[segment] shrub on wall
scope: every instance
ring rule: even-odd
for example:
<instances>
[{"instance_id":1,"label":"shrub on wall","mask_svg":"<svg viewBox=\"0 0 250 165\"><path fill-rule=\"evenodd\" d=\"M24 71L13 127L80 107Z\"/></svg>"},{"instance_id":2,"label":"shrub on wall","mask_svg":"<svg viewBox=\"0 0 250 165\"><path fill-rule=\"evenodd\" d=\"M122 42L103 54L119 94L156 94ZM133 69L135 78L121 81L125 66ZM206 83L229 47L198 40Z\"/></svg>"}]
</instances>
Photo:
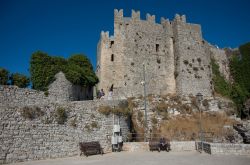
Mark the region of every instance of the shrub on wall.
<instances>
[{"instance_id":1,"label":"shrub on wall","mask_svg":"<svg viewBox=\"0 0 250 165\"><path fill-rule=\"evenodd\" d=\"M56 120L58 124L64 124L67 120L67 115L65 109L61 107L59 107L58 109L57 107L56 114Z\"/></svg>"},{"instance_id":2,"label":"shrub on wall","mask_svg":"<svg viewBox=\"0 0 250 165\"><path fill-rule=\"evenodd\" d=\"M26 106L22 108L21 111L21 116L25 118L26 119L28 119L32 120L36 118L44 115L45 113L38 107L30 107Z\"/></svg>"},{"instance_id":3,"label":"shrub on wall","mask_svg":"<svg viewBox=\"0 0 250 165\"><path fill-rule=\"evenodd\" d=\"M132 103L129 103L126 101L127 102L123 101L125 102L121 102L118 104L119 105L112 108L109 106L101 106L98 108L98 112L102 114L107 116L111 114L119 115L123 116L127 116L126 117L130 115L131 115L132 109L131 107L133 106Z\"/></svg>"},{"instance_id":4,"label":"shrub on wall","mask_svg":"<svg viewBox=\"0 0 250 165\"><path fill-rule=\"evenodd\" d=\"M219 70L219 66L216 62L215 59L211 59L211 63L213 76L212 79L214 84L214 88L216 92L224 96L229 97L230 97L230 93L231 89L230 85L221 74Z\"/></svg>"},{"instance_id":5,"label":"shrub on wall","mask_svg":"<svg viewBox=\"0 0 250 165\"><path fill-rule=\"evenodd\" d=\"M0 85L7 85L9 76L9 71L3 68L0 68Z\"/></svg>"}]
</instances>

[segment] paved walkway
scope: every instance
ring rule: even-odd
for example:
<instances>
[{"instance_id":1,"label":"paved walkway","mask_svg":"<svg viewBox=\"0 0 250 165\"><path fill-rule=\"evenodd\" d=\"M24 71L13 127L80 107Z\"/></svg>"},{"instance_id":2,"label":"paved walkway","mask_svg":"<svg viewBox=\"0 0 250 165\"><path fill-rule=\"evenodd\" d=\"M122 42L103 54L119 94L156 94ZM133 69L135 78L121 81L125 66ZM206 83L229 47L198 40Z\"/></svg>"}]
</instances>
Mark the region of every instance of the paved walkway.
<instances>
[{"instance_id":1,"label":"paved walkway","mask_svg":"<svg viewBox=\"0 0 250 165\"><path fill-rule=\"evenodd\" d=\"M161 153L155 152L121 152L119 153L112 153L106 154L102 156L100 155L95 155L87 157L81 156L72 157L66 158L52 159L36 161L31 161L19 163L15 163L15 165L167 165L165 164L172 165L249 165L250 161L250 156L244 156L222 155L209 155L204 153L200 154L197 152L159 152Z\"/></svg>"}]
</instances>

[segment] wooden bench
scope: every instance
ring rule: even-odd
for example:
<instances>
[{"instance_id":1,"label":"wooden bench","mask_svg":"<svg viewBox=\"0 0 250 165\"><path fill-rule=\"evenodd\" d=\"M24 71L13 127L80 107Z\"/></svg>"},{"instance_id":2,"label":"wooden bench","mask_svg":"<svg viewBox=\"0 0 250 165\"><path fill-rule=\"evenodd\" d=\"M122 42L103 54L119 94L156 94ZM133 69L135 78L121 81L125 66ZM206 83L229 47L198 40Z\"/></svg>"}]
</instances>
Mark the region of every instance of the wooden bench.
<instances>
[{"instance_id":1,"label":"wooden bench","mask_svg":"<svg viewBox=\"0 0 250 165\"><path fill-rule=\"evenodd\" d=\"M151 151L158 150L156 151L160 152L160 148L159 143L158 141L149 141L149 150Z\"/></svg>"},{"instance_id":2,"label":"wooden bench","mask_svg":"<svg viewBox=\"0 0 250 165\"><path fill-rule=\"evenodd\" d=\"M86 156L92 155L95 154L99 154L103 155L103 149L98 141L93 141L91 142L81 142L79 143L80 151L81 151L80 155L82 155L82 153Z\"/></svg>"},{"instance_id":3,"label":"wooden bench","mask_svg":"<svg viewBox=\"0 0 250 165\"><path fill-rule=\"evenodd\" d=\"M168 139L163 147L162 145L161 145L159 141L154 141L150 140L149 143L149 150L152 151L157 150L159 152L162 150L169 152L170 150L170 143Z\"/></svg>"}]
</instances>

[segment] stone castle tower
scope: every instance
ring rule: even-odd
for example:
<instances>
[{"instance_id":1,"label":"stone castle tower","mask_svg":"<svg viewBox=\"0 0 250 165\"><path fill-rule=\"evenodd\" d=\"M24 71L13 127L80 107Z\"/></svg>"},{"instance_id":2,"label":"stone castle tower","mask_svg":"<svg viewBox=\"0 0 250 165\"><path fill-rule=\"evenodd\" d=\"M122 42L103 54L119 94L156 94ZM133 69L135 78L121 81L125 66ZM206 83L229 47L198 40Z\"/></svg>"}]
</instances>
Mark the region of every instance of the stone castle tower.
<instances>
[{"instance_id":1,"label":"stone castle tower","mask_svg":"<svg viewBox=\"0 0 250 165\"><path fill-rule=\"evenodd\" d=\"M224 75L228 75L228 62L224 50L216 48L208 43L203 39L200 25L196 24L187 23L185 15L176 15L173 21L162 18L160 24L156 23L154 15L146 14L146 20L140 20L140 12L136 12L132 9L132 17L123 17L123 10L119 10L114 9L114 36L109 36L109 32L101 32L101 36L98 44L97 53L97 68L96 72L99 79L98 89L103 89L107 93L113 83L114 95L121 98L134 96L143 95L143 87L140 83L143 81L144 67L145 65L146 89L148 94L157 94L161 95L168 94L188 95L190 94L195 95L199 92L206 96L212 96L213 89L211 67L210 65L211 57L214 57L220 64L223 63L223 67L219 68Z\"/></svg>"}]
</instances>

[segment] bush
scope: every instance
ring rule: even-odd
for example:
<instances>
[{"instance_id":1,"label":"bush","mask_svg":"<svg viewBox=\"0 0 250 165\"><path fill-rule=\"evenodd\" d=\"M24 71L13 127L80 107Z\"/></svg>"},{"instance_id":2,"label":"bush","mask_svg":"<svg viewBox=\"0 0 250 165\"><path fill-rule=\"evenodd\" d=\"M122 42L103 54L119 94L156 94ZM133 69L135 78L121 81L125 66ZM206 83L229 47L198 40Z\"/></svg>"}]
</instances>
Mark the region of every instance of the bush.
<instances>
[{"instance_id":1,"label":"bush","mask_svg":"<svg viewBox=\"0 0 250 165\"><path fill-rule=\"evenodd\" d=\"M137 120L142 123L143 123L143 116L144 116L142 112L140 110L137 114Z\"/></svg>"},{"instance_id":2,"label":"bush","mask_svg":"<svg viewBox=\"0 0 250 165\"><path fill-rule=\"evenodd\" d=\"M77 121L75 117L74 119L73 119L70 121L70 125L73 127L77 127Z\"/></svg>"},{"instance_id":3,"label":"bush","mask_svg":"<svg viewBox=\"0 0 250 165\"><path fill-rule=\"evenodd\" d=\"M168 107L168 104L167 104L163 101L161 102L157 105L155 109L156 109L157 112L162 112L167 111Z\"/></svg>"},{"instance_id":4,"label":"bush","mask_svg":"<svg viewBox=\"0 0 250 165\"><path fill-rule=\"evenodd\" d=\"M154 115L151 119L152 124L155 125L159 122L158 121Z\"/></svg>"},{"instance_id":5,"label":"bush","mask_svg":"<svg viewBox=\"0 0 250 165\"><path fill-rule=\"evenodd\" d=\"M216 92L222 95L223 96L230 97L231 88L230 85L221 74L219 70L219 66L215 61L214 59L211 59L211 63L213 76L212 78L214 86L215 92Z\"/></svg>"},{"instance_id":6,"label":"bush","mask_svg":"<svg viewBox=\"0 0 250 165\"><path fill-rule=\"evenodd\" d=\"M44 94L47 98L49 94L49 92L47 90L44 92Z\"/></svg>"},{"instance_id":7,"label":"bush","mask_svg":"<svg viewBox=\"0 0 250 165\"><path fill-rule=\"evenodd\" d=\"M9 71L3 68L0 68L0 85L7 85L8 83L9 75Z\"/></svg>"},{"instance_id":8,"label":"bush","mask_svg":"<svg viewBox=\"0 0 250 165\"><path fill-rule=\"evenodd\" d=\"M93 128L98 128L98 123L96 121L92 121L91 126Z\"/></svg>"},{"instance_id":9,"label":"bush","mask_svg":"<svg viewBox=\"0 0 250 165\"><path fill-rule=\"evenodd\" d=\"M68 60L61 57L52 57L50 56L46 53L40 51L36 51L38 52L33 53L31 58L30 67L31 80L33 85L33 88L39 90L45 91L47 89L48 85L52 83L55 79L54 75L61 71L64 73L66 78L72 83L77 85L86 86L94 86L97 82L98 84L98 79L95 74L93 70L93 68L90 62L86 56L80 54L71 56Z\"/></svg>"},{"instance_id":10,"label":"bush","mask_svg":"<svg viewBox=\"0 0 250 165\"><path fill-rule=\"evenodd\" d=\"M67 115L65 109L61 107L59 107L58 109L57 107L56 114L56 120L58 124L64 124L67 120Z\"/></svg>"},{"instance_id":11,"label":"bush","mask_svg":"<svg viewBox=\"0 0 250 165\"><path fill-rule=\"evenodd\" d=\"M120 115L124 116L128 117L127 116L131 115L131 111L133 111L127 106L129 105L127 101L125 102L120 102L118 106L113 108L112 108L109 106L101 106L99 107L98 112L107 116L110 114Z\"/></svg>"},{"instance_id":12,"label":"bush","mask_svg":"<svg viewBox=\"0 0 250 165\"><path fill-rule=\"evenodd\" d=\"M29 78L26 76L22 74L16 73L13 74L12 73L10 77L11 85L15 85L19 87L20 88L25 88L29 86L30 82Z\"/></svg>"},{"instance_id":13,"label":"bush","mask_svg":"<svg viewBox=\"0 0 250 165\"><path fill-rule=\"evenodd\" d=\"M36 118L44 115L45 113L38 107L30 107L26 106L22 108L21 113L21 117L22 115L25 119L29 119L32 120Z\"/></svg>"},{"instance_id":14,"label":"bush","mask_svg":"<svg viewBox=\"0 0 250 165\"><path fill-rule=\"evenodd\" d=\"M112 112L112 108L109 106L100 106L98 110L98 112L102 114L107 116Z\"/></svg>"}]
</instances>

